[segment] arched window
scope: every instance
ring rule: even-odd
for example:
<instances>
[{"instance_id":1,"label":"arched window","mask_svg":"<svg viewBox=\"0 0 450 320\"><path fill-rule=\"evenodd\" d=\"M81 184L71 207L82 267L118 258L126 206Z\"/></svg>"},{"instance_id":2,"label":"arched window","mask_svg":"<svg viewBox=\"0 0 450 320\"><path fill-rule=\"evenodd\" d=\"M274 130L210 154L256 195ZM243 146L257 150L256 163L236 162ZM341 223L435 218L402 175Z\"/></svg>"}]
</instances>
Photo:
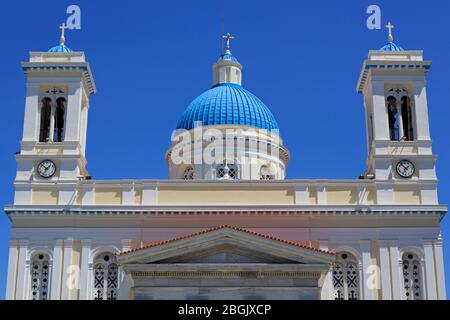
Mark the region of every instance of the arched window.
<instances>
[{"instance_id":1,"label":"arched window","mask_svg":"<svg viewBox=\"0 0 450 320\"><path fill-rule=\"evenodd\" d=\"M342 252L337 254L337 259L333 266L333 278L334 294L335 300L359 300L359 277L358 264L356 258L351 254L346 252Z\"/></svg>"},{"instance_id":2,"label":"arched window","mask_svg":"<svg viewBox=\"0 0 450 320\"><path fill-rule=\"evenodd\" d=\"M404 253L402 260L403 276L404 298L407 300L422 300L422 287L421 274L422 270L420 260L416 254L412 253Z\"/></svg>"},{"instance_id":3,"label":"arched window","mask_svg":"<svg viewBox=\"0 0 450 320\"><path fill-rule=\"evenodd\" d=\"M111 253L104 253L97 256L94 262L94 300L117 300L118 276L118 267L115 256Z\"/></svg>"},{"instance_id":4,"label":"arched window","mask_svg":"<svg viewBox=\"0 0 450 320\"><path fill-rule=\"evenodd\" d=\"M46 254L41 253L33 256L31 260L31 291L33 300L47 300L49 295L49 281L50 277L49 256Z\"/></svg>"},{"instance_id":5,"label":"arched window","mask_svg":"<svg viewBox=\"0 0 450 320\"><path fill-rule=\"evenodd\" d=\"M238 179L238 167L237 165L226 160L221 164L219 164L216 168L216 176L218 179L225 180L233 180Z\"/></svg>"},{"instance_id":6,"label":"arched window","mask_svg":"<svg viewBox=\"0 0 450 320\"><path fill-rule=\"evenodd\" d=\"M184 181L185 180L194 180L194 170L192 166L187 167L184 171L183 176Z\"/></svg>"},{"instance_id":7,"label":"arched window","mask_svg":"<svg viewBox=\"0 0 450 320\"><path fill-rule=\"evenodd\" d=\"M40 129L39 142L48 142L50 138L51 113L51 99L49 98L44 98L42 101L40 113Z\"/></svg>"},{"instance_id":8,"label":"arched window","mask_svg":"<svg viewBox=\"0 0 450 320\"><path fill-rule=\"evenodd\" d=\"M274 171L270 165L262 165L260 169L260 180L273 180L275 179L275 175L273 171Z\"/></svg>"},{"instance_id":9,"label":"arched window","mask_svg":"<svg viewBox=\"0 0 450 320\"><path fill-rule=\"evenodd\" d=\"M389 96L387 100L388 110L389 129L390 135L390 140L395 141L399 141L400 139L399 124L399 118L398 114L397 101L395 97L391 96Z\"/></svg>"},{"instance_id":10,"label":"arched window","mask_svg":"<svg viewBox=\"0 0 450 320\"><path fill-rule=\"evenodd\" d=\"M412 118L412 111L410 102L410 98L404 95L401 99L401 110L403 129L403 138L408 141L413 141L414 139L413 125Z\"/></svg>"},{"instance_id":11,"label":"arched window","mask_svg":"<svg viewBox=\"0 0 450 320\"><path fill-rule=\"evenodd\" d=\"M66 100L63 98L59 98L57 101L56 114L55 114L54 135L54 142L61 142L64 140L65 126Z\"/></svg>"}]
</instances>

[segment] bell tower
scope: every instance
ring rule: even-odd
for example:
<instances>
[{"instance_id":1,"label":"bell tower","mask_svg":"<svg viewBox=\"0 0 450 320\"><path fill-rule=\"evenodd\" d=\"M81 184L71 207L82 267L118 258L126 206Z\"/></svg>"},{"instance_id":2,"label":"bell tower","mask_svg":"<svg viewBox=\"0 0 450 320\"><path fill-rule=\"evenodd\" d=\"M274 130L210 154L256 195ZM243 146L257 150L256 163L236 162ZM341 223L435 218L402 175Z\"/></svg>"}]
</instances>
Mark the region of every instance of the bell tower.
<instances>
[{"instance_id":1,"label":"bell tower","mask_svg":"<svg viewBox=\"0 0 450 320\"><path fill-rule=\"evenodd\" d=\"M430 137L426 88L426 77L431 65L431 61L424 60L422 51L405 50L393 42L392 30L394 26L390 23L385 27L389 30L388 43L379 50L369 51L368 58L364 61L358 82L357 91L364 94L364 104L366 113L368 157L367 162L368 168L363 178L376 180L378 201L385 204L398 203L401 199L401 191L417 196L420 202L424 204L437 204L437 181L435 168L436 158L432 151L432 142Z\"/></svg>"},{"instance_id":2,"label":"bell tower","mask_svg":"<svg viewBox=\"0 0 450 320\"><path fill-rule=\"evenodd\" d=\"M26 94L23 136L20 145L20 152L16 154L17 172L15 182L16 192L15 203L31 203L31 190L37 186L43 186L57 183L75 183L80 179L89 179L89 175L86 169L86 135L90 95L96 92L94 80L89 64L85 58L84 52L75 52L66 46L64 32L67 27L63 24L61 28L60 44L52 48L47 52L30 52L30 60L21 64L26 77Z\"/></svg>"}]
</instances>

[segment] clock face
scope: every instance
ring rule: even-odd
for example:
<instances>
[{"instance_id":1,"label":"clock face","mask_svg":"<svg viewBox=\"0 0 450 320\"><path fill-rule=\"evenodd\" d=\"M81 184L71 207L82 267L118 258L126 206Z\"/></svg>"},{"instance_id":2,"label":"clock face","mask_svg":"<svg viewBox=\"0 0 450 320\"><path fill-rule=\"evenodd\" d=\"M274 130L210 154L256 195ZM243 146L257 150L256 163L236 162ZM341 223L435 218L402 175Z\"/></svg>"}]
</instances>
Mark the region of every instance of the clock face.
<instances>
[{"instance_id":1,"label":"clock face","mask_svg":"<svg viewBox=\"0 0 450 320\"><path fill-rule=\"evenodd\" d=\"M415 170L413 163L407 160L402 160L397 163L396 170L399 176L403 177L404 178L408 178L412 176L414 174Z\"/></svg>"},{"instance_id":2,"label":"clock face","mask_svg":"<svg viewBox=\"0 0 450 320\"><path fill-rule=\"evenodd\" d=\"M41 177L45 178L49 178L53 176L55 174L56 170L56 166L54 162L50 160L43 160L38 166L38 172Z\"/></svg>"}]
</instances>

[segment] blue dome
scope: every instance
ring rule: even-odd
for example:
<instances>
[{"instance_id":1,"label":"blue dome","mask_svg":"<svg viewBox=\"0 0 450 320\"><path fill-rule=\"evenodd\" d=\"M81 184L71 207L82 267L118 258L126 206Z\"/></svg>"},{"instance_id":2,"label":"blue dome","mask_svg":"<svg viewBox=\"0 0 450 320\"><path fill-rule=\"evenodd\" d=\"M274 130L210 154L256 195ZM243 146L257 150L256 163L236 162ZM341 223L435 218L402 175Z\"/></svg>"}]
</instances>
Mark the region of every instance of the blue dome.
<instances>
[{"instance_id":1,"label":"blue dome","mask_svg":"<svg viewBox=\"0 0 450 320\"><path fill-rule=\"evenodd\" d=\"M243 89L240 85L228 83L224 83L215 86L205 92L195 99L187 108L178 122L177 129L184 129L189 130L194 129L194 122L202 122L202 126L213 125L221 125L226 124L251 126L270 131L279 128L273 115L263 102L247 90Z\"/></svg>"},{"instance_id":2,"label":"blue dome","mask_svg":"<svg viewBox=\"0 0 450 320\"><path fill-rule=\"evenodd\" d=\"M65 52L73 52L73 50L72 50L68 47L63 44L60 44L60 45L52 47L52 48L47 51L50 52L54 52L58 53Z\"/></svg>"},{"instance_id":3,"label":"blue dome","mask_svg":"<svg viewBox=\"0 0 450 320\"><path fill-rule=\"evenodd\" d=\"M218 61L225 60L229 61L238 62L237 58L230 53L224 53L226 54L222 54L218 60Z\"/></svg>"},{"instance_id":4,"label":"blue dome","mask_svg":"<svg viewBox=\"0 0 450 320\"><path fill-rule=\"evenodd\" d=\"M390 42L383 46L380 50L385 51L403 51L405 50L401 47L392 42Z\"/></svg>"}]
</instances>

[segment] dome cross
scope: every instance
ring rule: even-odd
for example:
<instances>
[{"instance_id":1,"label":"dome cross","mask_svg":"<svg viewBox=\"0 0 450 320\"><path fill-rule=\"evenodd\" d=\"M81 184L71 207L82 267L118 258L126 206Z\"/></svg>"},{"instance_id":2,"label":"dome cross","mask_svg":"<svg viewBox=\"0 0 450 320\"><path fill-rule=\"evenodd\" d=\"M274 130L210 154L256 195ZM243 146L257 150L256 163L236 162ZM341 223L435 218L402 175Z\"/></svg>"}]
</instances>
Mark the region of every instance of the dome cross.
<instances>
[{"instance_id":1,"label":"dome cross","mask_svg":"<svg viewBox=\"0 0 450 320\"><path fill-rule=\"evenodd\" d=\"M392 29L394 29L394 25L389 22L388 23L385 27L387 28L389 33L388 36L388 42L390 43L394 42L393 41Z\"/></svg>"},{"instance_id":2,"label":"dome cross","mask_svg":"<svg viewBox=\"0 0 450 320\"><path fill-rule=\"evenodd\" d=\"M61 30L60 43L62 45L64 45L65 41L65 29L69 29L68 28L65 24L66 23L62 23L62 25L58 28Z\"/></svg>"},{"instance_id":3,"label":"dome cross","mask_svg":"<svg viewBox=\"0 0 450 320\"><path fill-rule=\"evenodd\" d=\"M228 33L225 35L221 37L226 40L226 49L227 53L230 52L230 40L232 40L236 38L229 33Z\"/></svg>"}]
</instances>

